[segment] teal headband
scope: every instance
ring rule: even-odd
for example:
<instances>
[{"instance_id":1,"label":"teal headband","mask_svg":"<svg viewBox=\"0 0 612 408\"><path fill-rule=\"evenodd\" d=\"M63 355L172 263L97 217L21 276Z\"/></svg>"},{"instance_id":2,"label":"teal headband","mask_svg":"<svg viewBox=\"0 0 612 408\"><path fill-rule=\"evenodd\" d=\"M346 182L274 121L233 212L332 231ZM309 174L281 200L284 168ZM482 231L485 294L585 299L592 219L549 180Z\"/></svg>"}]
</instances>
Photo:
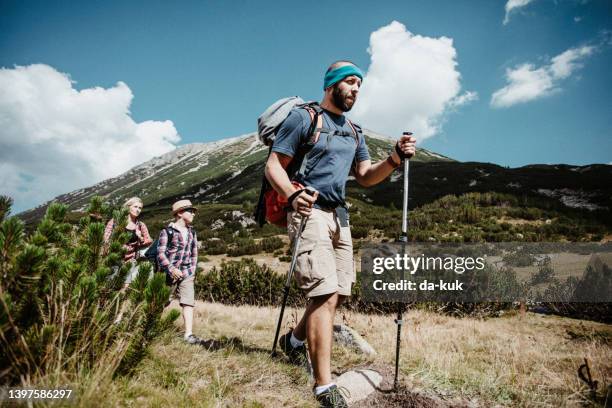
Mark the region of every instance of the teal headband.
<instances>
[{"instance_id":1,"label":"teal headband","mask_svg":"<svg viewBox=\"0 0 612 408\"><path fill-rule=\"evenodd\" d=\"M363 81L363 75L360 69L353 65L345 65L330 71L325 74L324 83L324 90L338 82L349 76L354 75L358 77Z\"/></svg>"}]
</instances>

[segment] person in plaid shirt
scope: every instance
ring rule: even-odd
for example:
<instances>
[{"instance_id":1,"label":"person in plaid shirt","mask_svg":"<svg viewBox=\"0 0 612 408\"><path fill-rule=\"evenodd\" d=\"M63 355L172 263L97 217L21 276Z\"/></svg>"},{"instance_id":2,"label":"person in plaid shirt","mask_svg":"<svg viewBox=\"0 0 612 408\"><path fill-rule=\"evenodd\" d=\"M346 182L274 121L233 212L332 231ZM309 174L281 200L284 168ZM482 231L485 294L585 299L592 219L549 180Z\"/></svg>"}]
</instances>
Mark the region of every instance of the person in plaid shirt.
<instances>
[{"instance_id":1,"label":"person in plaid shirt","mask_svg":"<svg viewBox=\"0 0 612 408\"><path fill-rule=\"evenodd\" d=\"M138 218L143 208L143 203L141 199L137 197L132 197L125 202L124 206L129 210L127 223L125 230L131 234L129 241L124 245L125 253L123 258L123 262L130 262L130 269L125 279L123 290L125 291L129 285L136 277L139 269L137 264L138 254L139 250L150 245L152 242L149 232L145 223L141 222ZM116 224L114 219L111 219L106 225L103 238L106 245L108 245Z\"/></svg>"},{"instance_id":2,"label":"person in plaid shirt","mask_svg":"<svg viewBox=\"0 0 612 408\"><path fill-rule=\"evenodd\" d=\"M198 344L202 340L193 334L193 311L195 303L194 294L194 283L197 264L198 247L196 233L192 226L196 210L189 200L180 200L172 205L172 210L175 220L160 232L158 244L158 262L161 269L165 271L172 284L172 296L177 296L181 306L185 329L184 340L190 344Z\"/></svg>"}]
</instances>

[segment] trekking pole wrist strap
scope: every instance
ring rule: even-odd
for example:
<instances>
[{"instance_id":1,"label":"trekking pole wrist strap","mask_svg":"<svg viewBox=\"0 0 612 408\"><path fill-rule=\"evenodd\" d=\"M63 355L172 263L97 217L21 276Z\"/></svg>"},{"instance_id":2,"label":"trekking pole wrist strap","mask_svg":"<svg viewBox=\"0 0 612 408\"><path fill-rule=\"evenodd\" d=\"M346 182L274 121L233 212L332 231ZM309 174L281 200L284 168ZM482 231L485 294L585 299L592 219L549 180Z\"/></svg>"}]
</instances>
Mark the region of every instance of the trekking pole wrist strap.
<instances>
[{"instance_id":1,"label":"trekking pole wrist strap","mask_svg":"<svg viewBox=\"0 0 612 408\"><path fill-rule=\"evenodd\" d=\"M399 140L395 145L395 151L399 157L401 161L405 160L404 159L408 158L408 155L401 150L399 146ZM401 163L400 161L400 165Z\"/></svg>"},{"instance_id":2,"label":"trekking pole wrist strap","mask_svg":"<svg viewBox=\"0 0 612 408\"><path fill-rule=\"evenodd\" d=\"M287 200L290 206L293 206L293 201L306 189L299 189L296 191L288 197L288 200Z\"/></svg>"}]
</instances>

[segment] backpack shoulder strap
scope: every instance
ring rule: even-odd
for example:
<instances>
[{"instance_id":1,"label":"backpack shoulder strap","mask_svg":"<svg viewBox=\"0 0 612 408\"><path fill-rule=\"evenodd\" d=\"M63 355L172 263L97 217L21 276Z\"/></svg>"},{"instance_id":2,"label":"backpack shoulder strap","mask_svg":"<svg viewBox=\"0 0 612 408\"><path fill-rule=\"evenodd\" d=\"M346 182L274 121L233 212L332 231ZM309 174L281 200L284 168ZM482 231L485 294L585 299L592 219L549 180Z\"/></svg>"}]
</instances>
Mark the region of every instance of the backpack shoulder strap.
<instances>
[{"instance_id":1,"label":"backpack shoulder strap","mask_svg":"<svg viewBox=\"0 0 612 408\"><path fill-rule=\"evenodd\" d=\"M297 160L296 167L297 172L295 174L299 177L304 175L308 164L310 154L314 146L319 140L321 133L325 132L329 133L329 129L323 128L323 110L317 102L312 102L305 104L299 106L308 112L311 121L306 140L302 142L299 151L299 159Z\"/></svg>"},{"instance_id":2,"label":"backpack shoulder strap","mask_svg":"<svg viewBox=\"0 0 612 408\"><path fill-rule=\"evenodd\" d=\"M308 113L310 117L310 126L308 132L308 138L305 143L312 146L317 142L320 137L321 132L326 130L322 127L323 121L323 110L319 104L315 102L312 102L307 104L301 105L301 108L305 109Z\"/></svg>"},{"instance_id":3,"label":"backpack shoulder strap","mask_svg":"<svg viewBox=\"0 0 612 408\"><path fill-rule=\"evenodd\" d=\"M356 141L356 150L358 149L360 141L359 136L360 132L362 135L362 130L360 126L356 124L355 124L347 118L347 122L348 122L353 131L354 136Z\"/></svg>"},{"instance_id":4,"label":"backpack shoulder strap","mask_svg":"<svg viewBox=\"0 0 612 408\"><path fill-rule=\"evenodd\" d=\"M361 137L364 137L363 134L362 128L358 125L354 123L347 118L347 120L353 131L354 136L356 141L355 156L353 159L352 165L352 169L351 171L355 170L355 169L357 165L357 157L356 157L359 146L360 140L359 136L361 133Z\"/></svg>"},{"instance_id":5,"label":"backpack shoulder strap","mask_svg":"<svg viewBox=\"0 0 612 408\"><path fill-rule=\"evenodd\" d=\"M164 232L165 230L167 237L167 243L166 245L167 249L171 248L171 245L174 245L174 238L173 240L174 231L172 227L166 226L163 229Z\"/></svg>"}]
</instances>

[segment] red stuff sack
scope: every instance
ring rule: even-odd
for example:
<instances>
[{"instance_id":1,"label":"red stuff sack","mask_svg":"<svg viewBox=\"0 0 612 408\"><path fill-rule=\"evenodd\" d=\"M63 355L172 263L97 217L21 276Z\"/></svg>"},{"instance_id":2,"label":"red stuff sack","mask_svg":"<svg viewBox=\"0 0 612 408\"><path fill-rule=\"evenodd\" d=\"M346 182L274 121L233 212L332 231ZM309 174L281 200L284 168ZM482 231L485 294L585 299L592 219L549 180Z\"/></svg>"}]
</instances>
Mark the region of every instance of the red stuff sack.
<instances>
[{"instance_id":1,"label":"red stuff sack","mask_svg":"<svg viewBox=\"0 0 612 408\"><path fill-rule=\"evenodd\" d=\"M266 221L272 224L283 227L287 227L287 216L288 212L291 208L286 198L279 195L273 188L265 192L264 196L265 204L265 217ZM299 182L292 181L292 184L298 189L305 189Z\"/></svg>"}]
</instances>

